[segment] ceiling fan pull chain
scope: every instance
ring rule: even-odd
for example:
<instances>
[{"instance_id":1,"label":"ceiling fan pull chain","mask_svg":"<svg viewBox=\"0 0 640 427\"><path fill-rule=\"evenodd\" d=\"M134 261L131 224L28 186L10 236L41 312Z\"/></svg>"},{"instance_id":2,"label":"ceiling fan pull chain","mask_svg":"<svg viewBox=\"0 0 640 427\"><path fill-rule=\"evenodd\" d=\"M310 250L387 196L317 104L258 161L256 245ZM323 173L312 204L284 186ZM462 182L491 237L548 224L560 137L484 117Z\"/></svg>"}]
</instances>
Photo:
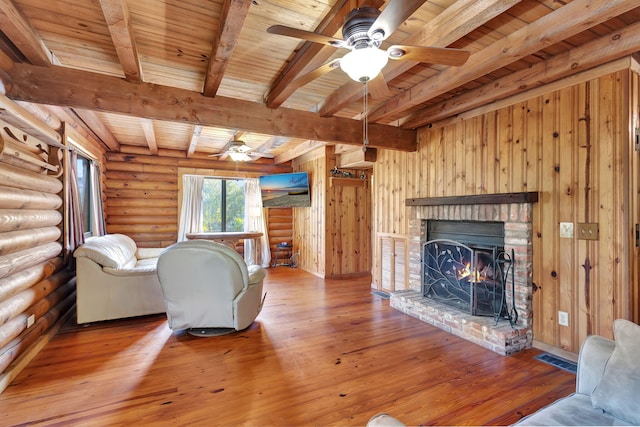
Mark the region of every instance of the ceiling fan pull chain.
<instances>
[{"instance_id":1,"label":"ceiling fan pull chain","mask_svg":"<svg viewBox=\"0 0 640 427\"><path fill-rule=\"evenodd\" d=\"M365 80L364 83L363 109L363 145L362 149L364 153L365 152L369 143L368 134L368 80Z\"/></svg>"}]
</instances>

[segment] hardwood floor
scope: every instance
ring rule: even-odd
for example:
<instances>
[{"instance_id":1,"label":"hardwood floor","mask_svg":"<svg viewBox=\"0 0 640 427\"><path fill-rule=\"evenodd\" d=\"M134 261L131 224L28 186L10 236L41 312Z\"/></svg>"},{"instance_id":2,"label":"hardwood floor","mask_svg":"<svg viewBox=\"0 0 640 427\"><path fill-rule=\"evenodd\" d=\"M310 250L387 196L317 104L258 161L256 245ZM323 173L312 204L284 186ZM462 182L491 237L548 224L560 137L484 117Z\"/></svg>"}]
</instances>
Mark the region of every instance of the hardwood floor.
<instances>
[{"instance_id":1,"label":"hardwood floor","mask_svg":"<svg viewBox=\"0 0 640 427\"><path fill-rule=\"evenodd\" d=\"M574 390L576 376L532 358L540 352L532 348L507 358L465 341L390 308L389 301L371 294L368 280L323 280L297 269L280 267L269 270L264 289L269 293L262 313L249 329L229 336L198 338L169 330L163 315L77 326L72 318L0 397L0 425L89 425L93 426L120 425L257 425L261 426L362 425L375 413L386 411L409 425L507 425Z\"/></svg>"}]
</instances>

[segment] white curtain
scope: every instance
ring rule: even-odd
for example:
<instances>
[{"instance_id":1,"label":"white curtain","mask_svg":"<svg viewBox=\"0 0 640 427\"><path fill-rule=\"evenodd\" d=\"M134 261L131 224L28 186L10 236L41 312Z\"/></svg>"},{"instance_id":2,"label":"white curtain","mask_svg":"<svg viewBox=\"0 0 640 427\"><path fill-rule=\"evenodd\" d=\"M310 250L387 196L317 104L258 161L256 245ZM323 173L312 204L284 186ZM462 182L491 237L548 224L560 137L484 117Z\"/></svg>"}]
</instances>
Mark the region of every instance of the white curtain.
<instances>
[{"instance_id":1,"label":"white curtain","mask_svg":"<svg viewBox=\"0 0 640 427\"><path fill-rule=\"evenodd\" d=\"M203 218L202 203L202 193L205 176L183 175L183 181L182 202L177 240L179 242L186 240L186 234L192 232L202 232L202 222Z\"/></svg>"},{"instance_id":2,"label":"white curtain","mask_svg":"<svg viewBox=\"0 0 640 427\"><path fill-rule=\"evenodd\" d=\"M77 159L77 153L73 150L65 150L64 157L67 173L65 176L66 183L65 192L65 216L64 220L66 231L64 239L65 252L64 256L71 266L74 266L74 259L71 255L78 246L84 243L84 230L83 217L78 184Z\"/></svg>"},{"instance_id":3,"label":"white curtain","mask_svg":"<svg viewBox=\"0 0 640 427\"><path fill-rule=\"evenodd\" d=\"M269 239L267 229L266 220L262 203L259 181L257 178L245 179L245 207L244 232L261 232L262 236L259 240L259 247L255 248L256 240L252 239L246 239L244 244L245 246L245 260L248 265L259 265L266 269L270 266L271 256L269 245ZM258 259L254 259L257 252Z\"/></svg>"},{"instance_id":4,"label":"white curtain","mask_svg":"<svg viewBox=\"0 0 640 427\"><path fill-rule=\"evenodd\" d=\"M106 230L102 200L101 183L101 177L99 165L95 161L91 160L90 165L90 186L91 202L92 206L90 210L93 214L91 218L91 228L93 236L101 236L106 234Z\"/></svg>"}]
</instances>

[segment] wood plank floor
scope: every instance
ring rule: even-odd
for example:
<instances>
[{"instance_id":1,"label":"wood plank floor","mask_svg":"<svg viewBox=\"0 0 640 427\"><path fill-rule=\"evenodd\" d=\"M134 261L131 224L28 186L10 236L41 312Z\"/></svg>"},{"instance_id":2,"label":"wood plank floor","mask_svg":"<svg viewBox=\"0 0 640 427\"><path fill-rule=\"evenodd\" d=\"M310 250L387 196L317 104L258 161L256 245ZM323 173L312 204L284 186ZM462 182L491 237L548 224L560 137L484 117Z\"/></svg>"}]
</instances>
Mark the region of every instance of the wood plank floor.
<instances>
[{"instance_id":1,"label":"wood plank floor","mask_svg":"<svg viewBox=\"0 0 640 427\"><path fill-rule=\"evenodd\" d=\"M170 331L163 315L78 326L71 320L0 396L0 425L77 425L104 426L157 425L208 426L219 425L294 426L365 425L370 416L387 411L409 425L507 425L574 390L576 376L532 358L540 352L532 348L507 358L465 341L390 308L389 301L371 294L368 280L323 280L297 269L280 267L269 270L264 289L269 293L262 313L249 329L229 336L201 338Z\"/></svg>"}]
</instances>

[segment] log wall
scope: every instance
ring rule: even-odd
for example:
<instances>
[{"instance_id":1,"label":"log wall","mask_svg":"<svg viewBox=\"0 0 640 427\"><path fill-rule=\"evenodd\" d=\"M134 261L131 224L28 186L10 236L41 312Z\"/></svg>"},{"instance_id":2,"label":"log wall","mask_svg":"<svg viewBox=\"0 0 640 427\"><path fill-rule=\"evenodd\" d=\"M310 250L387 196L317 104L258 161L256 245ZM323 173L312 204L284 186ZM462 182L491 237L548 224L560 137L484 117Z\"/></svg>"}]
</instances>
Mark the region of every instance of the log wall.
<instances>
[{"instance_id":1,"label":"log wall","mask_svg":"<svg viewBox=\"0 0 640 427\"><path fill-rule=\"evenodd\" d=\"M179 201L179 170L189 169L194 171L213 170L221 173L230 172L249 175L291 172L291 167L256 163L244 163L228 162L203 158L184 158L184 152L164 150L156 156L132 153L106 153L105 209L107 232L126 234L136 241L138 247L165 247L177 242ZM268 223L268 229L272 251L275 250L275 244L281 241L291 241L291 216L284 210L273 214ZM135 147L123 146L122 151L134 151ZM238 250L243 251L243 245L238 244Z\"/></svg>"},{"instance_id":2,"label":"log wall","mask_svg":"<svg viewBox=\"0 0 640 427\"><path fill-rule=\"evenodd\" d=\"M0 101L4 105L10 102L11 108L2 108L5 112L12 111L11 124L2 122L2 129L12 128L9 133L2 131L3 146L13 148L0 156L0 392L4 390L21 369L35 353L36 345L46 337L49 330L75 304L75 285L74 274L68 267L62 256L62 191L63 187L58 165L49 163L50 158L58 159L48 144L61 145L61 136L54 130L41 123L23 108L3 97ZM38 139L27 133L23 129L37 129ZM34 155L38 161L24 159ZM9 141L11 135L17 136L17 140Z\"/></svg>"},{"instance_id":3,"label":"log wall","mask_svg":"<svg viewBox=\"0 0 640 427\"><path fill-rule=\"evenodd\" d=\"M376 182L374 196L375 216L374 231L377 241L389 235L408 235L405 199L427 197L536 191L540 193L540 201L534 205L533 224L534 283L538 290L534 293L534 339L542 345L576 353L588 333L612 337L612 320L620 317L638 321L638 250L635 245L635 224L640 222L638 200L639 179L638 152L633 150L634 137L629 130L637 127L638 107L638 76L628 68L617 72L586 78L580 83L554 89L493 111L481 111L462 120L419 131L419 150L415 153L379 151L374 173ZM577 233L577 223L598 223L599 240L584 240L559 237L560 222L573 223ZM558 325L558 310L569 313L569 327ZM377 252L375 268L380 269L382 255ZM374 272L374 281L386 275ZM375 287L385 288L390 286L374 282Z\"/></svg>"}]
</instances>

